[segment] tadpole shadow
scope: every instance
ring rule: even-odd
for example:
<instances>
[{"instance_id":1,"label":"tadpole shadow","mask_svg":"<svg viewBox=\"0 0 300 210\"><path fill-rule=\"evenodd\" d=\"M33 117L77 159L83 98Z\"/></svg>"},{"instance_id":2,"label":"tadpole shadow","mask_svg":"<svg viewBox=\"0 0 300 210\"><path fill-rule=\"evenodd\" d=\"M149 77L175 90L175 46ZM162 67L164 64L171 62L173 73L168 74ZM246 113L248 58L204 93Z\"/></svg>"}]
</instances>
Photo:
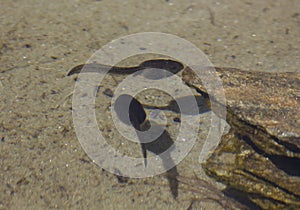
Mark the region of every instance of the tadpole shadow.
<instances>
[{"instance_id":1,"label":"tadpole shadow","mask_svg":"<svg viewBox=\"0 0 300 210\"><path fill-rule=\"evenodd\" d=\"M178 198L178 180L177 178L179 174L177 170L176 164L175 164L173 159L171 157L170 151L169 149L174 143L173 139L171 138L169 133L167 132L169 131L164 130L162 134L155 140L151 142L147 143L141 143L142 147L145 151L149 151L157 156L163 153L165 153L163 158L162 159L163 164L165 169L167 169L169 165L174 165L174 167L168 170L167 171L165 175L168 181L171 192L174 199ZM155 123L156 122L151 122L151 126L162 126Z\"/></svg>"},{"instance_id":2,"label":"tadpole shadow","mask_svg":"<svg viewBox=\"0 0 300 210\"><path fill-rule=\"evenodd\" d=\"M176 113L181 113L187 115L193 115L207 113L205 112L211 111L210 107L208 106L207 101L208 99L202 96L194 95L190 95L192 96L187 96L179 98L175 100L174 99L170 101L168 105L164 106L157 106L147 105L143 105L144 108L151 109L155 109L172 111ZM195 110L192 106L191 109L181 110L177 103L182 104L187 107L192 105L191 104L190 102L195 99L198 107L198 110Z\"/></svg>"}]
</instances>

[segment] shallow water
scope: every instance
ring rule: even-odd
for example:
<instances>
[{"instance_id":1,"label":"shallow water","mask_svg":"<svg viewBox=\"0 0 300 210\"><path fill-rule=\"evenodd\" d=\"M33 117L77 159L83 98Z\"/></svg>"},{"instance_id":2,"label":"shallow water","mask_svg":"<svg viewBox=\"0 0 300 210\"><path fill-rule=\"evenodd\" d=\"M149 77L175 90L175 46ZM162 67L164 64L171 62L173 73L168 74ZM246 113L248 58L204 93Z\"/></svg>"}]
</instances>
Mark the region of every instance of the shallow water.
<instances>
[{"instance_id":1,"label":"shallow water","mask_svg":"<svg viewBox=\"0 0 300 210\"><path fill-rule=\"evenodd\" d=\"M0 208L7 209L23 208L98 209L187 209L194 198L201 198L201 194L179 188L178 199L174 200L169 186L168 179L164 176L142 179L130 179L124 183L120 182L118 177L103 170L91 161L85 153L75 135L72 119L71 98L67 97L74 89L74 76L70 77L65 76L69 69L86 61L94 52L113 39L137 32L152 31L170 33L186 39L202 49L215 66L229 66L246 70L275 72L280 71L299 71L299 50L295 43L299 43L299 7L297 1L269 1L258 2L224 1L210 2L193 0L188 2L154 0L147 4L140 1L94 1L86 0L71 3L67 1L53 2L27 0L2 2L0 12L1 22L0 57L1 61L0 76L1 111L0 118L0 157L1 163ZM126 154L140 157L140 146L123 140L116 134L111 122L104 116L109 114L109 98L100 91L97 106L98 123L105 133L108 140ZM182 176L190 178L200 169L198 158L202 143L197 143L191 152L177 167L178 173ZM167 96L149 92L142 101L149 104L167 104L169 100ZM197 141L201 142L207 135L210 113L206 112L201 115L201 131ZM175 135L179 125L172 120L179 115L170 111L166 111L171 122L169 129L170 136ZM112 77L108 76L103 85L111 89L122 76ZM141 58L134 58L124 63L131 66L141 63ZM193 208L203 205L198 203Z\"/></svg>"}]
</instances>

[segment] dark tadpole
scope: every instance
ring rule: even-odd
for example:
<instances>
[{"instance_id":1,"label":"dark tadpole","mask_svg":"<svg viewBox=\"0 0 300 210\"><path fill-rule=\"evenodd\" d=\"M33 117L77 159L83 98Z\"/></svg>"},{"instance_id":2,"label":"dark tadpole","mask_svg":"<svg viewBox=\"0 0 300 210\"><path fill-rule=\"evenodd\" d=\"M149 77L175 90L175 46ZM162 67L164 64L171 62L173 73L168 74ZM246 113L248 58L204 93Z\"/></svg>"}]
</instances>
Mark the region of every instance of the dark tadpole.
<instances>
[{"instance_id":1,"label":"dark tadpole","mask_svg":"<svg viewBox=\"0 0 300 210\"><path fill-rule=\"evenodd\" d=\"M147 117L147 116L142 104L136 99L133 97L127 94L122 94L116 99L114 108L120 120L128 125L132 125L136 130L142 131L141 125L143 124Z\"/></svg>"},{"instance_id":2,"label":"dark tadpole","mask_svg":"<svg viewBox=\"0 0 300 210\"><path fill-rule=\"evenodd\" d=\"M74 67L68 72L67 76L70 76L74 74L79 74L84 67L84 72L98 72L100 73L105 71L103 70L109 70L109 73L116 74L130 74L134 73L138 71L152 68L159 69L163 69L171 73L175 74L177 73L184 68L184 65L180 62L168 59L155 59L151 60L147 60L143 62L139 65L138 66L126 67L110 66L97 63L80 64L80 65Z\"/></svg>"},{"instance_id":3,"label":"dark tadpole","mask_svg":"<svg viewBox=\"0 0 300 210\"><path fill-rule=\"evenodd\" d=\"M150 127L150 122L148 121L146 113L142 104L138 100L131 96L126 94L122 94L116 99L114 108L120 120L125 123L133 126L136 130L141 131L147 131ZM176 199L178 195L178 182L177 178L178 174L177 168L174 163L168 150L174 143L168 132L165 129L164 132L155 140L151 142L147 143L143 143L141 142L141 146L144 160L145 168L147 165L147 150L157 155L162 154L160 153L166 152L167 157L163 161L163 165L167 168L170 164L175 166L166 172L166 177L169 183L172 195ZM151 126L162 126L156 124L153 122L151 122ZM141 141L142 136L137 135Z\"/></svg>"},{"instance_id":4,"label":"dark tadpole","mask_svg":"<svg viewBox=\"0 0 300 210\"><path fill-rule=\"evenodd\" d=\"M133 97L127 94L122 94L124 95L121 95L116 99L114 108L120 120L128 125L132 125L136 130L141 131L146 131L147 129L145 125L147 120L147 116L142 104L137 100ZM141 142L141 146L144 160L145 167L147 165L147 161L146 160L147 156L146 152L145 143Z\"/></svg>"}]
</instances>

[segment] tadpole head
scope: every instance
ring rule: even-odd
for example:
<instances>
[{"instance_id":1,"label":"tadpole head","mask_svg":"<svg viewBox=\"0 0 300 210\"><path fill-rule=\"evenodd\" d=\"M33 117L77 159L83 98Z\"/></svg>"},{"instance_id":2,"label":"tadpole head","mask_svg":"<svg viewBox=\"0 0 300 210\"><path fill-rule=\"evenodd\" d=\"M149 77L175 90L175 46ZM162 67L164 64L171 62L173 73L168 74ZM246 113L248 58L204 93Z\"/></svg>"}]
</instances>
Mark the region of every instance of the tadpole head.
<instances>
[{"instance_id":1,"label":"tadpole head","mask_svg":"<svg viewBox=\"0 0 300 210\"><path fill-rule=\"evenodd\" d=\"M150 68L163 69L170 72L171 73L175 74L182 70L184 67L185 66L181 63L177 61L168 59L155 59L153 60L149 60L145 61L139 65L141 66L139 67Z\"/></svg>"},{"instance_id":2,"label":"tadpole head","mask_svg":"<svg viewBox=\"0 0 300 210\"><path fill-rule=\"evenodd\" d=\"M147 116L142 104L136 99L130 95L126 94L122 94L116 99L115 104L115 110L120 120L126 124L130 125L131 124L135 129L140 130L141 130L141 126L144 122L146 120Z\"/></svg>"}]
</instances>

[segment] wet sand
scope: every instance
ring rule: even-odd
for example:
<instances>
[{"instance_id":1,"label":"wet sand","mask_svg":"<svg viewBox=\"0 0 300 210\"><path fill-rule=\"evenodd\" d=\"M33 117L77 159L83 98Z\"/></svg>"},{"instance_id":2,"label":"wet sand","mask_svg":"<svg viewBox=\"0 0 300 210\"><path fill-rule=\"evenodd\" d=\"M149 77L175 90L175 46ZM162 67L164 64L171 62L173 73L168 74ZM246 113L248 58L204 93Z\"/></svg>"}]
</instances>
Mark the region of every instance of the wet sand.
<instances>
[{"instance_id":1,"label":"wet sand","mask_svg":"<svg viewBox=\"0 0 300 210\"><path fill-rule=\"evenodd\" d=\"M0 159L1 163L0 184L0 209L45 209L49 208L70 209L187 209L193 200L203 198L200 193L192 193L186 185L180 183L178 198L174 199L165 175L144 179L130 179L123 183L114 175L102 169L91 161L85 153L76 137L72 120L72 98L63 99L74 90L74 76L67 78L68 69L84 62L96 51L110 41L136 32L161 32L173 34L190 41L205 53L214 65L232 67L250 71L283 72L290 71L299 72L300 60L299 54L300 32L300 23L299 4L297 0L263 1L213 1L209 4L205 1L168 1L154 0L147 4L138 0L124 1L94 1L90 0L78 1L59 1L55 2L26 0L27 1L5 1L1 3L0 16L1 29L0 49L1 71L0 78L1 109L0 120ZM176 168L181 176L193 178L195 171L199 170L198 158L202 140L207 135L210 112L201 114L202 122L198 142L191 152ZM111 122L106 122L110 98L100 92L97 106L99 123L106 132L109 139L121 141L121 137L114 133ZM144 97L145 102L168 103L168 96ZM106 88L114 88L116 78L118 82L122 77L108 77L104 84ZM134 156L138 148L124 144L124 151ZM206 205L207 210L216 204L206 204L194 202L195 209ZM177 124L170 125L170 135L176 135ZM131 60L129 66L142 62L137 58ZM172 119L176 114L169 112Z\"/></svg>"}]
</instances>

